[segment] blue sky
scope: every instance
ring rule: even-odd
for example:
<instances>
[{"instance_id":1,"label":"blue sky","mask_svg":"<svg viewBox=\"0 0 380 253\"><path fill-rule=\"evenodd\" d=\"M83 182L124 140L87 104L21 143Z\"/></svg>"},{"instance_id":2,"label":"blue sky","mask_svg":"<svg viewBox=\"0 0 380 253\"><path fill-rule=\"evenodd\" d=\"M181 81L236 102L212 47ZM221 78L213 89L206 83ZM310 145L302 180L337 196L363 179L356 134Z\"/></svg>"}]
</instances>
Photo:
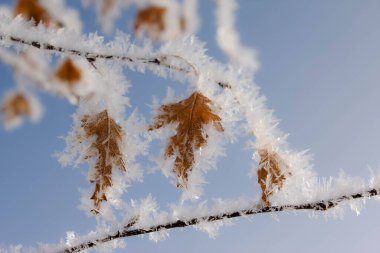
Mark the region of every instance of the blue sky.
<instances>
[{"instance_id":1,"label":"blue sky","mask_svg":"<svg viewBox=\"0 0 380 253\"><path fill-rule=\"evenodd\" d=\"M256 48L262 65L255 78L268 100L267 104L281 121L280 128L290 134L289 141L292 148L300 150L309 149L314 158L315 170L321 177L336 176L341 168L351 176L368 177L368 166L376 169L380 167L380 98L380 2L375 0L360 1L350 0L345 1L331 0L312 1L294 0L282 1L267 0L241 1L237 16L237 25L244 45ZM34 246L39 242L53 243L65 236L65 232L71 230L83 234L94 228L95 221L78 209L80 194L79 187L89 187L86 179L87 165L76 168L61 168L53 154L64 149L64 141L58 137L67 135L71 126L71 115L76 108L63 99L40 93L45 109L43 120L36 125L28 123L10 132L0 129L0 244L21 244ZM277 215L278 221L270 215L257 215L249 221L243 218L236 221L234 226L223 227L217 239L210 239L206 234L190 228L172 231L168 240L156 243L144 238L127 238L127 249L117 252L211 252L272 252L276 251L291 252L377 252L380 227L380 203L371 199L366 204L360 216L348 210L343 219L309 218L306 213L285 213ZM227 157L220 160L217 171L212 171L205 176L209 183L205 187L205 198L234 198L241 195L252 196L259 192L255 178L249 179L247 175L250 162L250 153L244 149L244 139L235 144L227 147ZM138 106L149 122L149 105L152 95L163 97L168 85L185 90L185 85L155 77L149 74L144 75L126 70L126 74L133 84L130 93L132 107ZM136 198L152 193L164 210L169 202L177 202L179 194L162 174L146 174L144 182L133 185L127 196ZM221 61L226 61L215 42L215 25L212 1L201 1L202 28L199 33L200 39L207 42L208 54ZM10 68L0 62L0 95L12 88L14 84ZM82 10L82 18L87 32L96 30L94 9ZM125 15L118 25L123 30L129 17ZM77 6L79 1L67 1ZM14 3L4 0L0 3ZM235 187L225 187L228 183Z\"/></svg>"}]
</instances>

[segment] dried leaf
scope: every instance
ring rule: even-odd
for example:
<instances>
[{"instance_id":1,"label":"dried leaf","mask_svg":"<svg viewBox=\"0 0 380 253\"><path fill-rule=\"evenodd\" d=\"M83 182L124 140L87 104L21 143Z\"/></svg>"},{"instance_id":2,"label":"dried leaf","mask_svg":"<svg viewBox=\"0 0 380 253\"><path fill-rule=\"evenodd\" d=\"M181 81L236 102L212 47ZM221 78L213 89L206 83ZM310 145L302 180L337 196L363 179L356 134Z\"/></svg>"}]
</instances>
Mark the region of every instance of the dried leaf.
<instances>
[{"instance_id":1,"label":"dried leaf","mask_svg":"<svg viewBox=\"0 0 380 253\"><path fill-rule=\"evenodd\" d=\"M2 112L4 113L5 117L5 122L11 122L19 117L26 116L30 116L31 114L31 107L28 100L24 94L20 92L16 92L8 96L3 103L2 108Z\"/></svg>"},{"instance_id":2,"label":"dried leaf","mask_svg":"<svg viewBox=\"0 0 380 253\"><path fill-rule=\"evenodd\" d=\"M36 25L41 22L43 22L45 26L51 26L59 28L60 27L64 27L62 23L58 21L53 19L45 8L40 4L38 0L19 0L15 7L14 14L15 16L21 14L28 20L34 19Z\"/></svg>"},{"instance_id":3,"label":"dried leaf","mask_svg":"<svg viewBox=\"0 0 380 253\"><path fill-rule=\"evenodd\" d=\"M19 0L16 6L14 11L15 15L17 15L21 14L28 20L32 19L33 18L36 23L42 22L47 26L48 26L52 19L46 10L38 1L39 0Z\"/></svg>"},{"instance_id":4,"label":"dried leaf","mask_svg":"<svg viewBox=\"0 0 380 253\"><path fill-rule=\"evenodd\" d=\"M181 16L179 20L180 31L181 30L183 32L186 30L187 24L186 18L183 16Z\"/></svg>"},{"instance_id":5,"label":"dried leaf","mask_svg":"<svg viewBox=\"0 0 380 253\"><path fill-rule=\"evenodd\" d=\"M55 75L60 81L65 82L71 85L71 86L76 82L78 82L81 78L81 71L73 62L70 58L65 59L63 62L58 68L55 74Z\"/></svg>"},{"instance_id":6,"label":"dried leaf","mask_svg":"<svg viewBox=\"0 0 380 253\"><path fill-rule=\"evenodd\" d=\"M272 196L273 190L276 188L281 189L286 178L280 167L281 161L277 154L273 152L269 152L267 149L262 149L258 151L260 156L260 160L258 169L257 173L258 177L258 183L260 184L262 191L262 200L265 205L269 207L270 203L268 199L271 194Z\"/></svg>"},{"instance_id":7,"label":"dried leaf","mask_svg":"<svg viewBox=\"0 0 380 253\"><path fill-rule=\"evenodd\" d=\"M102 201L107 201L106 192L108 188L112 186L112 170L113 166L117 166L120 170L125 171L125 165L121 151L120 145L125 136L121 126L114 121L108 114L107 109L95 115L85 115L82 120L82 127L84 130L86 138L96 137L87 152L85 159L96 157L97 159L96 163L93 169L95 171L89 181L96 184L92 197L94 207L92 211L96 214L99 212Z\"/></svg>"},{"instance_id":8,"label":"dried leaf","mask_svg":"<svg viewBox=\"0 0 380 253\"><path fill-rule=\"evenodd\" d=\"M178 179L177 187L186 187L188 172L191 170L194 163L194 149L199 149L207 142L206 137L203 133L204 124L213 123L215 129L221 132L225 130L220 123L221 119L218 115L214 114L209 106L211 100L199 92L194 92L190 97L176 103L167 104L160 107L159 115L155 118L154 123L150 126L149 130L158 129L166 125L173 123L178 123L175 135L171 137L166 149L165 154L166 157L176 156L174 167L174 171L177 173Z\"/></svg>"},{"instance_id":9,"label":"dried leaf","mask_svg":"<svg viewBox=\"0 0 380 253\"><path fill-rule=\"evenodd\" d=\"M159 34L163 32L165 29L165 17L167 9L165 7L157 6L152 5L143 9L139 10L136 16L134 24L134 29L135 33L139 31L143 26L147 28L147 31L151 37L157 38Z\"/></svg>"}]
</instances>

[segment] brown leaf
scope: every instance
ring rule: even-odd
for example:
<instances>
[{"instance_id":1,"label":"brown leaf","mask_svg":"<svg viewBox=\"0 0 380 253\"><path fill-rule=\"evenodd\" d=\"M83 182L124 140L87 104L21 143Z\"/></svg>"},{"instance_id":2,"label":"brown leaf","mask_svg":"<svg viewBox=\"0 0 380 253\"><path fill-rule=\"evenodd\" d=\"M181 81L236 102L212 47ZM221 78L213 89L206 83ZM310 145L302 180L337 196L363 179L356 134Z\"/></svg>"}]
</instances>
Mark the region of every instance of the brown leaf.
<instances>
[{"instance_id":1,"label":"brown leaf","mask_svg":"<svg viewBox=\"0 0 380 253\"><path fill-rule=\"evenodd\" d=\"M81 78L81 71L73 62L70 58L65 59L63 62L58 68L55 74L55 75L60 81L65 82L72 86L75 82L78 82Z\"/></svg>"},{"instance_id":2,"label":"brown leaf","mask_svg":"<svg viewBox=\"0 0 380 253\"><path fill-rule=\"evenodd\" d=\"M53 19L45 8L40 4L38 0L19 0L15 7L14 14L15 16L21 14L28 20L34 19L36 25L41 22L43 22L45 26L62 27L64 27L62 23L58 21Z\"/></svg>"},{"instance_id":3,"label":"brown leaf","mask_svg":"<svg viewBox=\"0 0 380 253\"><path fill-rule=\"evenodd\" d=\"M51 17L50 16L46 10L38 1L39 0L19 0L16 6L14 11L15 15L17 15L21 14L28 20L32 19L33 18L36 23L43 22L47 27L51 21Z\"/></svg>"},{"instance_id":4,"label":"brown leaf","mask_svg":"<svg viewBox=\"0 0 380 253\"><path fill-rule=\"evenodd\" d=\"M275 153L269 151L265 149L258 150L260 156L260 160L258 169L257 173L258 177L258 183L260 184L262 191L262 200L265 205L269 207L270 203L268 199L270 195L272 195L274 188L276 187L281 190L284 180L286 179L284 174L281 170L280 166L281 162L280 157Z\"/></svg>"},{"instance_id":5,"label":"brown leaf","mask_svg":"<svg viewBox=\"0 0 380 253\"><path fill-rule=\"evenodd\" d=\"M184 32L187 26L187 22L185 17L183 16L181 16L179 20L179 23L180 29L183 33Z\"/></svg>"},{"instance_id":6,"label":"brown leaf","mask_svg":"<svg viewBox=\"0 0 380 253\"><path fill-rule=\"evenodd\" d=\"M191 170L194 163L194 149L200 149L207 141L203 133L204 124L213 123L215 129L221 132L225 130L220 123L221 119L218 115L214 114L209 106L211 100L199 92L194 92L190 97L176 103L167 104L160 107L159 114L155 119L149 130L157 129L172 123L178 123L175 135L171 137L166 149L165 154L166 157L176 156L174 167L178 177L177 187L186 187L188 172Z\"/></svg>"},{"instance_id":7,"label":"brown leaf","mask_svg":"<svg viewBox=\"0 0 380 253\"><path fill-rule=\"evenodd\" d=\"M165 17L167 9L164 7L152 5L138 11L138 12L135 19L134 26L134 31L135 33L139 31L143 26L147 28L147 31L151 37L158 37L158 34L162 33L165 29Z\"/></svg>"},{"instance_id":8,"label":"brown leaf","mask_svg":"<svg viewBox=\"0 0 380 253\"><path fill-rule=\"evenodd\" d=\"M10 122L17 118L17 117L26 116L30 116L31 114L31 107L28 100L23 93L19 92L18 92L6 97L5 101L4 101L1 109L5 116L5 120L6 122Z\"/></svg>"},{"instance_id":9,"label":"brown leaf","mask_svg":"<svg viewBox=\"0 0 380 253\"><path fill-rule=\"evenodd\" d=\"M122 127L113 120L108 114L107 109L95 115L85 115L82 120L82 127L84 130L86 138L96 137L96 138L88 150L85 158L87 159L97 157L93 175L90 179L91 182L96 184L93 194L91 197L94 205L92 212L99 213L100 207L102 201L107 201L106 192L108 188L112 186L112 170L113 166L117 166L120 170L125 171L125 165L120 148L120 144L125 137Z\"/></svg>"}]
</instances>

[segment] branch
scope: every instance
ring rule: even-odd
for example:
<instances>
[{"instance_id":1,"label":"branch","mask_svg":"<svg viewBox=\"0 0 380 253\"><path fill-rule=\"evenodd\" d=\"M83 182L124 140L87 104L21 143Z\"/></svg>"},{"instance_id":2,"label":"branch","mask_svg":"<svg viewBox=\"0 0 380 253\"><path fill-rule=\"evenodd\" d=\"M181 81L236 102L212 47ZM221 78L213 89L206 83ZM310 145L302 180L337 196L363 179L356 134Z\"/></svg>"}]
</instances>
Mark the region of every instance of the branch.
<instances>
[{"instance_id":1,"label":"branch","mask_svg":"<svg viewBox=\"0 0 380 253\"><path fill-rule=\"evenodd\" d=\"M140 235L156 232L165 229L169 229L180 228L194 225L205 222L209 222L249 215L296 210L304 210L325 211L336 206L342 202L355 199L366 198L380 195L380 188L374 188L363 192L349 195L345 195L327 200L321 200L316 202L312 202L304 204L294 205L287 205L263 207L258 207L253 205L251 209L246 209L200 217L194 217L187 220L179 220L144 228L131 229L137 221L137 218L133 218L129 224L125 226L123 230L119 231L112 235L107 235L102 238L80 244L73 247L67 248L57 253L70 253L77 252L94 247L98 245L115 239Z\"/></svg>"},{"instance_id":2,"label":"branch","mask_svg":"<svg viewBox=\"0 0 380 253\"><path fill-rule=\"evenodd\" d=\"M53 51L61 53L66 53L86 58L89 62L93 62L97 59L115 60L133 63L139 63L148 64L166 67L168 69L187 74L193 74L197 77L199 74L195 67L188 61L181 56L173 55L160 55L153 57L149 58L145 58L128 56L123 56L111 54L97 53L92 52L88 51L84 51L57 46L52 44L43 42L35 41L29 41L25 39L19 37L13 36L6 36L0 33L0 40L5 41L9 40L10 42L24 45L31 46L35 48L49 51ZM170 58L177 59L183 62L191 68L191 71L186 68L172 64L170 64Z\"/></svg>"}]
</instances>

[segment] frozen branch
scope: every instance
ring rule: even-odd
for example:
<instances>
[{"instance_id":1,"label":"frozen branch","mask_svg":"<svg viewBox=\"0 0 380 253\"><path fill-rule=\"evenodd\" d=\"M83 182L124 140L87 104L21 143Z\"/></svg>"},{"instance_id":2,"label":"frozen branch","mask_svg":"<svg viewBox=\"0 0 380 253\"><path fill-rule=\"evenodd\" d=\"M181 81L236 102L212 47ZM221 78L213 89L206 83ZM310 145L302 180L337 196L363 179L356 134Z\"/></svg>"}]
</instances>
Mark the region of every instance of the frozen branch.
<instances>
[{"instance_id":1,"label":"frozen branch","mask_svg":"<svg viewBox=\"0 0 380 253\"><path fill-rule=\"evenodd\" d=\"M137 57L130 55L123 55L108 53L97 52L94 50L84 50L82 49L65 47L44 41L32 40L17 36L11 35L7 35L0 30L0 42L22 45L53 52L68 54L76 56L83 57L92 63L98 59L113 60L135 64L143 64L160 66L176 72L197 77L199 76L199 72L193 64L183 57L176 55L165 55L161 54L150 57ZM225 81L216 81L217 85L222 88L226 88L230 89L231 85ZM40 79L37 83L41 83ZM55 38L54 41L58 41Z\"/></svg>"},{"instance_id":2,"label":"frozen branch","mask_svg":"<svg viewBox=\"0 0 380 253\"><path fill-rule=\"evenodd\" d=\"M66 48L48 43L37 41L31 41L18 37L12 36L8 37L0 33L0 40L4 41L9 40L10 42L30 46L39 49L50 51L54 51L58 53L65 53L86 58L89 62L93 62L99 59L114 60L128 62L132 63L149 64L165 67L169 69L187 74L193 72L194 76L199 74L193 65L185 59L179 56L173 55L160 55L154 56L150 58L142 58L129 56L127 55L123 56L110 54L98 53L70 48ZM170 58L176 59L182 61L192 69L191 71L186 68L169 63Z\"/></svg>"},{"instance_id":3,"label":"frozen branch","mask_svg":"<svg viewBox=\"0 0 380 253\"><path fill-rule=\"evenodd\" d=\"M235 26L235 14L238 4L236 0L215 0L217 32L216 36L217 42L220 48L226 55L233 64L237 64L254 72L258 69L259 65L257 58L257 54L255 50L248 48L243 46L240 40L240 36Z\"/></svg>"},{"instance_id":4,"label":"frozen branch","mask_svg":"<svg viewBox=\"0 0 380 253\"><path fill-rule=\"evenodd\" d=\"M200 217L195 217L185 220L178 220L145 228L130 229L136 224L136 219L133 219L123 230L119 231L112 235L107 235L102 238L90 241L59 251L59 253L68 253L77 252L94 247L98 245L115 239L140 235L156 232L165 229L169 229L180 228L195 225L200 223L217 221L220 220L234 218L248 215L252 215L264 213L268 213L288 211L302 210L325 211L338 205L345 201L356 199L366 198L380 195L380 188L375 188L365 191L348 195L343 195L335 198L302 204L294 205L284 205L278 206L260 207L256 204L253 204L251 209L246 209Z\"/></svg>"}]
</instances>

